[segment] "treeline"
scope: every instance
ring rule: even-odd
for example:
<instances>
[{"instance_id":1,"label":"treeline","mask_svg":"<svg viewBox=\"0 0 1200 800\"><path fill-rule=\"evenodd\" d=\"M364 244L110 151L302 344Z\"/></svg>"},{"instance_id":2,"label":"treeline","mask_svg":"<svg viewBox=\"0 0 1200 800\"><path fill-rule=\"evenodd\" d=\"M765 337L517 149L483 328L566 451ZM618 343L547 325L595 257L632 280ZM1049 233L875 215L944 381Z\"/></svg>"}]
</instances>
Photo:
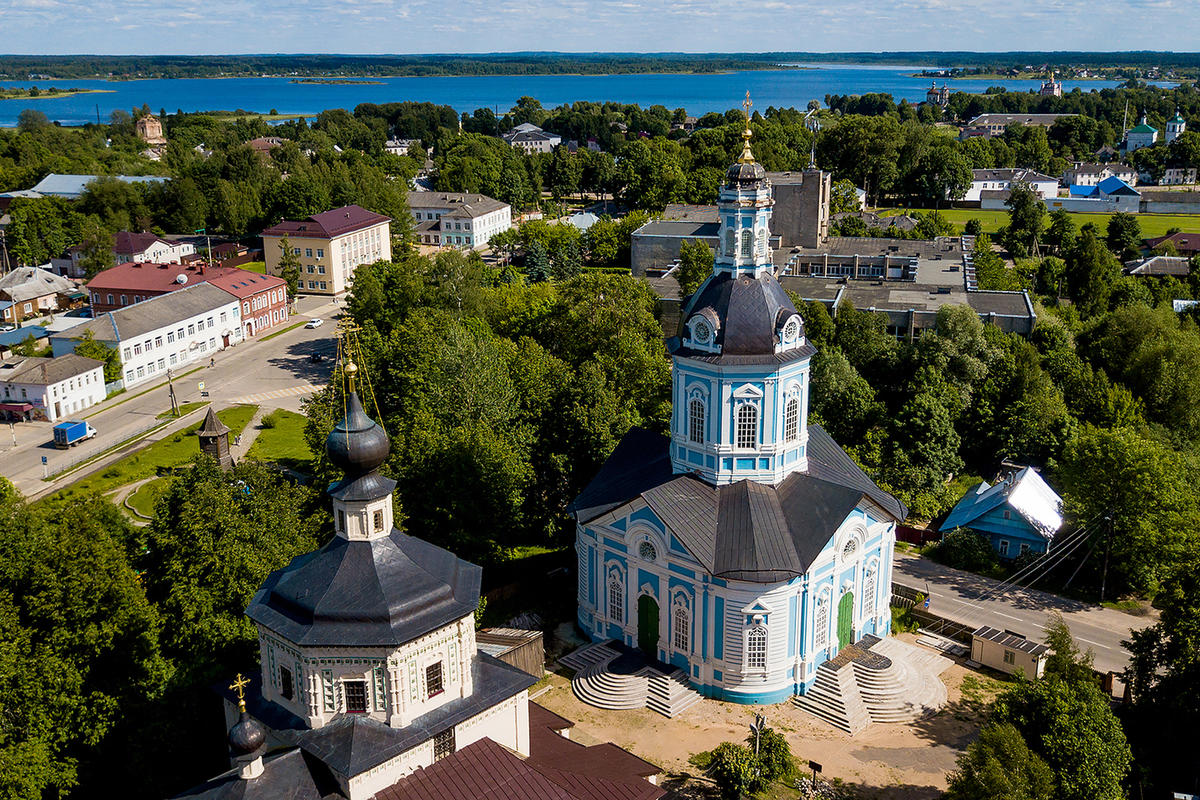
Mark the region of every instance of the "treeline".
<instances>
[{"instance_id":1,"label":"treeline","mask_svg":"<svg viewBox=\"0 0 1200 800\"><path fill-rule=\"evenodd\" d=\"M0 78L22 80L32 75L46 75L56 78L101 78L122 79L283 76L287 77L354 76L426 76L611 74L689 72L703 73L772 68L770 60L726 54L694 54L688 53L632 54L499 53L474 55L376 55L368 56L311 54L265 55L173 55L105 56L83 55L45 56L8 55L0 57Z\"/></svg>"},{"instance_id":2,"label":"treeline","mask_svg":"<svg viewBox=\"0 0 1200 800\"><path fill-rule=\"evenodd\" d=\"M277 471L251 462L240 463L227 475L209 457L201 456L170 479L148 526L136 527L111 501L96 495L28 505L0 478L0 683L3 711L0 729L0 795L8 800L104 796L119 784L123 795L140 800L173 796L229 768L224 719L213 685L227 685L233 673L253 674L257 667L257 633L243 612L266 575L292 558L315 549L331 532L331 511L316 491L281 480Z\"/></svg>"},{"instance_id":3,"label":"treeline","mask_svg":"<svg viewBox=\"0 0 1200 800\"><path fill-rule=\"evenodd\" d=\"M380 122L373 126L340 109L321 113L311 124L302 119L272 128L258 118L227 120L203 114L163 115L168 143L162 162L148 160L134 131L134 115L117 111L108 125L65 130L25 113L18 129L0 132L0 189L28 188L50 172L110 175L156 173L170 176L166 182L143 184L101 179L92 183L78 200L17 198L10 203L7 245L10 258L17 264L42 264L78 243L85 249L85 267L90 274L112 265L112 236L120 230L186 233L199 229L238 238L252 235L282 219L300 219L318 212L353 203L393 218L393 234L403 239L412 226L406 199L407 184L420 165L420 158L388 154L381 149L387 133ZM255 152L245 142L268 134L288 139L265 155Z\"/></svg>"}]
</instances>

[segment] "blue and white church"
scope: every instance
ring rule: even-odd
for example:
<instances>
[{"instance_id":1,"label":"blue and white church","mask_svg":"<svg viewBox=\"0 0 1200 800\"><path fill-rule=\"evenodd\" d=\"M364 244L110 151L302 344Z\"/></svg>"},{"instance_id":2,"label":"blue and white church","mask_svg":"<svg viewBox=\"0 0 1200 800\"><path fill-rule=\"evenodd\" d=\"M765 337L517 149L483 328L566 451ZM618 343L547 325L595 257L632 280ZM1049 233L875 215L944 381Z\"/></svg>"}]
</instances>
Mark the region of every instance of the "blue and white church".
<instances>
[{"instance_id":1,"label":"blue and white church","mask_svg":"<svg viewBox=\"0 0 1200 800\"><path fill-rule=\"evenodd\" d=\"M577 522L578 624L594 641L616 640L681 669L704 696L741 703L777 703L810 689L820 665L865 635L886 636L890 629L890 593L895 525L907 515L903 504L874 484L821 427L808 423L812 346L806 338L802 319L773 274L768 230L773 206L771 185L751 152L748 125L742 155L728 170L719 198L720 244L712 274L685 305L680 333L667 341L673 364L673 413L668 437L640 429L631 430L571 507Z\"/></svg>"}]
</instances>

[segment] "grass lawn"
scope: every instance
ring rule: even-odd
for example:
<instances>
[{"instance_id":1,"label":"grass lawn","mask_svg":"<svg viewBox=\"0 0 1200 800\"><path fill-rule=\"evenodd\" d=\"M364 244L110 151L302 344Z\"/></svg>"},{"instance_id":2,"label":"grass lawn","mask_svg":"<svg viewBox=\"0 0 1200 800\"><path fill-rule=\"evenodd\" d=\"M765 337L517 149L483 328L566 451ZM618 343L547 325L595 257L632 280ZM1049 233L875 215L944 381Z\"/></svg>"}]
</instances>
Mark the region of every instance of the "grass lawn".
<instances>
[{"instance_id":1,"label":"grass lawn","mask_svg":"<svg viewBox=\"0 0 1200 800\"><path fill-rule=\"evenodd\" d=\"M38 501L52 505L61 502L70 502L72 498L78 495L96 492L104 493L137 480L155 475L161 469L173 467L187 462L199 452L199 444L194 432L202 425L202 421L190 427L127 456L111 464L106 468ZM258 409L256 405L238 405L217 412L218 418L231 429L231 438L241 433Z\"/></svg>"},{"instance_id":2,"label":"grass lawn","mask_svg":"<svg viewBox=\"0 0 1200 800\"><path fill-rule=\"evenodd\" d=\"M295 323L287 327L269 334L261 338L260 341L266 341L288 332L306 324L309 320L305 319Z\"/></svg>"},{"instance_id":3,"label":"grass lawn","mask_svg":"<svg viewBox=\"0 0 1200 800\"><path fill-rule=\"evenodd\" d=\"M304 415L282 409L271 412L271 416L277 421L275 427L261 429L247 453L247 458L262 461L273 461L296 471L307 471L313 455L304 437L304 430L306 419Z\"/></svg>"},{"instance_id":4,"label":"grass lawn","mask_svg":"<svg viewBox=\"0 0 1200 800\"><path fill-rule=\"evenodd\" d=\"M237 268L262 274L265 274L265 261L252 261L241 265Z\"/></svg>"},{"instance_id":5,"label":"grass lawn","mask_svg":"<svg viewBox=\"0 0 1200 800\"><path fill-rule=\"evenodd\" d=\"M128 503L142 515L148 517L153 517L156 501L167 491L171 478L164 476L144 484L128 497Z\"/></svg>"},{"instance_id":6,"label":"grass lawn","mask_svg":"<svg viewBox=\"0 0 1200 800\"><path fill-rule=\"evenodd\" d=\"M197 409L207 405L209 401L197 401L182 404L179 408L179 416L181 417ZM174 417L176 415L169 409L157 415L156 419L165 419Z\"/></svg>"},{"instance_id":7,"label":"grass lawn","mask_svg":"<svg viewBox=\"0 0 1200 800\"><path fill-rule=\"evenodd\" d=\"M1187 231L1200 231L1200 215L1136 214L1144 238L1152 238L1165 235L1168 228L1177 227ZM938 209L948 221L962 229L970 218L979 219L986 234L993 235L1001 227L1008 224L1008 212L1004 210L960 209ZM1094 223L1103 234L1112 214L1090 213L1069 213L1077 226L1081 227L1089 222ZM885 216L902 214L914 209L882 209L878 212Z\"/></svg>"}]
</instances>

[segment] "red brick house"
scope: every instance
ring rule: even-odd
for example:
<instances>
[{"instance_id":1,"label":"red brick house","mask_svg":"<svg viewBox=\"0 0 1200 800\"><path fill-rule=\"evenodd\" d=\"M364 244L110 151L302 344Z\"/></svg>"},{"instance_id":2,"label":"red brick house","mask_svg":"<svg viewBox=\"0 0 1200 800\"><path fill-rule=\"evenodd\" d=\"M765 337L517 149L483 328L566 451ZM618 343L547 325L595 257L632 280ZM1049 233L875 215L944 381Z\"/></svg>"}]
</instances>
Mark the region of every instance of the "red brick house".
<instances>
[{"instance_id":1,"label":"red brick house","mask_svg":"<svg viewBox=\"0 0 1200 800\"><path fill-rule=\"evenodd\" d=\"M189 286L207 282L227 291L242 301L242 323L244 336L251 337L288 319L286 283L282 278L220 265L209 267L203 262L182 265L139 262L128 262L103 271L95 276L86 286L95 316Z\"/></svg>"}]
</instances>

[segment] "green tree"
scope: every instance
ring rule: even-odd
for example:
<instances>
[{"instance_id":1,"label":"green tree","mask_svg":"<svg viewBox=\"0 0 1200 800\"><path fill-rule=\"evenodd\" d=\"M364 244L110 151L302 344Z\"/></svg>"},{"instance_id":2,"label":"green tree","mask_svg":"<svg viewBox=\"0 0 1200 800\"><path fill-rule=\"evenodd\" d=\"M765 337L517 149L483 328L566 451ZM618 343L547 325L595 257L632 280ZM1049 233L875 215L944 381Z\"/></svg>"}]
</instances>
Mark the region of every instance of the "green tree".
<instances>
[{"instance_id":1,"label":"green tree","mask_svg":"<svg viewBox=\"0 0 1200 800\"><path fill-rule=\"evenodd\" d=\"M1043 759L1031 750L1017 729L1011 723L985 725L979 736L957 760L956 769L949 775L949 784L945 797L949 800L995 800L1000 797L1009 800L1051 800L1054 796L1055 783L1052 771Z\"/></svg>"},{"instance_id":2,"label":"green tree","mask_svg":"<svg viewBox=\"0 0 1200 800\"><path fill-rule=\"evenodd\" d=\"M679 284L681 297L685 300L697 290L713 272L714 256L708 245L702 242L687 240L681 245L678 268L674 271L674 277Z\"/></svg>"},{"instance_id":3,"label":"green tree","mask_svg":"<svg viewBox=\"0 0 1200 800\"><path fill-rule=\"evenodd\" d=\"M930 551L928 555L934 560L952 567L978 573L987 573L998 565L996 553L988 539L975 531L964 529L956 529L946 533L943 537Z\"/></svg>"},{"instance_id":4,"label":"green tree","mask_svg":"<svg viewBox=\"0 0 1200 800\"><path fill-rule=\"evenodd\" d=\"M796 774L797 763L786 737L781 733L769 727L764 727L759 734L757 745L758 750L757 763L759 781L768 784L788 780ZM746 741L749 750L755 748L755 736L751 733Z\"/></svg>"},{"instance_id":5,"label":"green tree","mask_svg":"<svg viewBox=\"0 0 1200 800\"><path fill-rule=\"evenodd\" d=\"M1096 235L1094 228L1085 226L1075 248L1067 260L1067 285L1072 299L1083 315L1094 315L1107 309L1112 285L1120 273L1120 265Z\"/></svg>"},{"instance_id":6,"label":"green tree","mask_svg":"<svg viewBox=\"0 0 1200 800\"><path fill-rule=\"evenodd\" d=\"M968 235L977 237L983 233L982 224L978 218L972 217L965 222L964 232Z\"/></svg>"},{"instance_id":7,"label":"green tree","mask_svg":"<svg viewBox=\"0 0 1200 800\"><path fill-rule=\"evenodd\" d=\"M1044 237L1046 244L1053 248L1055 253L1061 255L1069 252L1073 249L1079 233L1076 225L1069 212L1064 209L1057 209L1049 214L1049 224Z\"/></svg>"},{"instance_id":8,"label":"green tree","mask_svg":"<svg viewBox=\"0 0 1200 800\"><path fill-rule=\"evenodd\" d=\"M245 608L269 573L286 565L290 559L316 549L321 514L315 514L314 491L283 480L278 473L254 462L240 462L227 474L208 456L197 456L190 467L173 479L158 502L152 523L145 529L144 580L149 597L171 623L162 636L165 650L199 673L253 656L257 649L256 627L244 616Z\"/></svg>"},{"instance_id":9,"label":"green tree","mask_svg":"<svg viewBox=\"0 0 1200 800\"><path fill-rule=\"evenodd\" d=\"M540 241L533 241L525 254L525 272L530 282L535 283L547 281L551 276L551 264L545 245Z\"/></svg>"},{"instance_id":10,"label":"green tree","mask_svg":"<svg viewBox=\"0 0 1200 800\"><path fill-rule=\"evenodd\" d=\"M1058 676L1049 676L1039 681L1023 681L997 697L993 718L996 724L1009 723L1022 735L1031 750L1045 761L1054 775L1054 797L1064 800L1124 800L1122 784L1128 772L1131 759L1130 749L1120 724L1113 713L1109 702L1093 682L1071 683Z\"/></svg>"},{"instance_id":11,"label":"green tree","mask_svg":"<svg viewBox=\"0 0 1200 800\"><path fill-rule=\"evenodd\" d=\"M831 188L830 197L830 213L833 214L857 212L861 210L860 202L857 192L857 188L852 181L843 178L834 182Z\"/></svg>"},{"instance_id":12,"label":"green tree","mask_svg":"<svg viewBox=\"0 0 1200 800\"><path fill-rule=\"evenodd\" d=\"M115 265L115 256L114 252L115 238L112 232L106 229L94 218L90 218L83 224L82 235L82 240L79 245L82 251L79 265L88 279Z\"/></svg>"},{"instance_id":13,"label":"green tree","mask_svg":"<svg viewBox=\"0 0 1200 800\"><path fill-rule=\"evenodd\" d=\"M721 793L722 800L740 800L746 795L756 793L761 787L757 763L752 750L745 746L730 742L723 742L713 750L709 770Z\"/></svg>"},{"instance_id":14,"label":"green tree","mask_svg":"<svg viewBox=\"0 0 1200 800\"><path fill-rule=\"evenodd\" d=\"M1108 589L1112 596L1129 590L1143 595L1157 591L1161 577L1197 547L1196 532L1200 527L1200 513L1197 496L1188 478L1194 468L1189 459L1146 433L1128 428L1102 429L1086 425L1064 450L1056 473L1068 508L1076 518L1103 531L1106 516L1111 517L1112 535L1108 537Z\"/></svg>"},{"instance_id":15,"label":"green tree","mask_svg":"<svg viewBox=\"0 0 1200 800\"><path fill-rule=\"evenodd\" d=\"M280 257L278 266L279 276L286 282L289 300L293 302L298 294L301 283L301 265L299 257L293 250L288 237L284 235L279 241Z\"/></svg>"},{"instance_id":16,"label":"green tree","mask_svg":"<svg viewBox=\"0 0 1200 800\"><path fill-rule=\"evenodd\" d=\"M33 109L24 109L18 115L18 121L17 126L18 130L24 133L35 132L50 125L48 117L44 112Z\"/></svg>"},{"instance_id":17,"label":"green tree","mask_svg":"<svg viewBox=\"0 0 1200 800\"><path fill-rule=\"evenodd\" d=\"M1137 257L1140 252L1142 241L1142 235L1139 222L1135 215L1125 212L1119 212L1112 215L1108 222L1106 234L1106 243L1109 249L1123 262Z\"/></svg>"},{"instance_id":18,"label":"green tree","mask_svg":"<svg viewBox=\"0 0 1200 800\"><path fill-rule=\"evenodd\" d=\"M98 360L104 362L104 379L107 384L122 379L122 367L118 351L95 339L94 333L89 329L83 335L73 350L77 355Z\"/></svg>"},{"instance_id":19,"label":"green tree","mask_svg":"<svg viewBox=\"0 0 1200 800\"><path fill-rule=\"evenodd\" d=\"M1050 649L1045 668L1046 674L1060 677L1070 683L1095 683L1094 654L1090 649L1086 652L1081 652L1072 635L1069 626L1061 613L1056 612L1051 615L1049 624L1045 626L1044 642Z\"/></svg>"},{"instance_id":20,"label":"green tree","mask_svg":"<svg viewBox=\"0 0 1200 800\"><path fill-rule=\"evenodd\" d=\"M837 348L819 351L813 358L810 406L810 422L822 425L833 438L844 446L852 446L862 442L870 428L881 420L885 410L882 404L877 401L875 391Z\"/></svg>"},{"instance_id":21,"label":"green tree","mask_svg":"<svg viewBox=\"0 0 1200 800\"><path fill-rule=\"evenodd\" d=\"M1023 182L1016 182L1011 185L1009 197L1004 203L1009 209L1009 223L1005 243L1006 248L1015 256L1023 256L1032 250L1034 243L1040 240L1047 208L1031 184Z\"/></svg>"}]
</instances>

